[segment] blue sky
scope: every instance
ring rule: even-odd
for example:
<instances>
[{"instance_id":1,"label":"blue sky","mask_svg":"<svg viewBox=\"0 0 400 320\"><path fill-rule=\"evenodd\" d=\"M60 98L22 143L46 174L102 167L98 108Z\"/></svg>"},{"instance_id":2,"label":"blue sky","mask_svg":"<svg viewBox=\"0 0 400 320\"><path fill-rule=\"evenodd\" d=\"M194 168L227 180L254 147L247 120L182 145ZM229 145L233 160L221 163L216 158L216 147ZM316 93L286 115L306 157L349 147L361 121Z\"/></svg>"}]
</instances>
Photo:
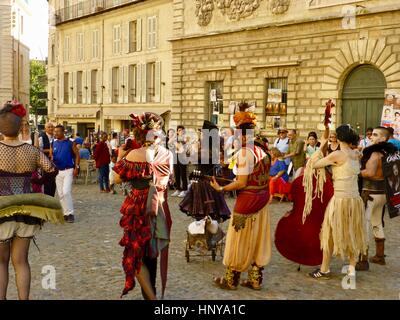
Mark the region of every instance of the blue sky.
<instances>
[{"instance_id":1,"label":"blue sky","mask_svg":"<svg viewBox=\"0 0 400 320\"><path fill-rule=\"evenodd\" d=\"M30 41L29 45L30 47L30 58L44 60L48 55L48 4L46 0L32 0L28 2L32 12L31 22Z\"/></svg>"}]
</instances>

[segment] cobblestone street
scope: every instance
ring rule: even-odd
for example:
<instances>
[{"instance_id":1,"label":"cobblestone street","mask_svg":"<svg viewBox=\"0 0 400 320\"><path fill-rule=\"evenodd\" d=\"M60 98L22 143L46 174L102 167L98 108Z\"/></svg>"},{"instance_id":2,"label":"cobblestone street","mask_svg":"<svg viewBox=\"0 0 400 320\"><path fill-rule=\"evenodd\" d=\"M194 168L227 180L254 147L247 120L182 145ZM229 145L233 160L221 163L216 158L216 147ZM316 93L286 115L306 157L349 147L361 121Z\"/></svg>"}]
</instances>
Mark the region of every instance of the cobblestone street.
<instances>
[{"instance_id":1,"label":"cobblestone street","mask_svg":"<svg viewBox=\"0 0 400 320\"><path fill-rule=\"evenodd\" d=\"M96 185L83 186L78 184L74 186L74 198L76 209L76 223L61 226L45 225L36 239L41 252L32 244L30 252L30 259L32 270L32 278L31 299L119 299L124 283L124 275L121 265L122 248L117 244L122 234L119 224L119 209L123 199L123 195L100 194ZM272 262L266 267L263 288L260 292L241 287L234 291L223 291L213 286L211 277L223 274L224 269L220 256L214 263L210 257L193 257L187 264L184 253L185 249L186 229L192 219L178 210L179 198L170 198L170 206L173 216L172 240L170 250L169 276L165 299L323 299L399 299L400 291L400 236L398 231L400 227L400 218L391 220L386 217L387 251L387 266L371 265L370 271L357 274L357 290L344 290L341 286L341 269L342 263L338 258L333 259L332 269L334 276L331 280L317 281L307 277L307 272L311 271L313 267L302 267L298 273L298 266L282 257L273 246ZM46 290L42 288L42 266L51 265L56 268L56 290ZM272 232L280 218L292 205L274 203L271 207ZM11 266L11 272L8 299L17 298L14 280L14 272ZM125 299L141 299L140 289L138 285ZM233 207L233 199L228 199L229 205Z\"/></svg>"}]
</instances>

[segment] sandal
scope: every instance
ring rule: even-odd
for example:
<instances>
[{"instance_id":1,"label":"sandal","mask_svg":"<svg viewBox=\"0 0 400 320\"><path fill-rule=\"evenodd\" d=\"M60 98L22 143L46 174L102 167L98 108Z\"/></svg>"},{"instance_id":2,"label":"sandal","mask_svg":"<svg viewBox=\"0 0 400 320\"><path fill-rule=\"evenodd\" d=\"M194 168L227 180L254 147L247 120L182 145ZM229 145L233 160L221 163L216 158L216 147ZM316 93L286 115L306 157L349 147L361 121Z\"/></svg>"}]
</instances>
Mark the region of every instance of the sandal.
<instances>
[{"instance_id":1,"label":"sandal","mask_svg":"<svg viewBox=\"0 0 400 320\"><path fill-rule=\"evenodd\" d=\"M311 277L315 279L330 279L331 277L331 272L325 272L325 273L320 270L321 269L317 269L312 272L308 274Z\"/></svg>"}]
</instances>

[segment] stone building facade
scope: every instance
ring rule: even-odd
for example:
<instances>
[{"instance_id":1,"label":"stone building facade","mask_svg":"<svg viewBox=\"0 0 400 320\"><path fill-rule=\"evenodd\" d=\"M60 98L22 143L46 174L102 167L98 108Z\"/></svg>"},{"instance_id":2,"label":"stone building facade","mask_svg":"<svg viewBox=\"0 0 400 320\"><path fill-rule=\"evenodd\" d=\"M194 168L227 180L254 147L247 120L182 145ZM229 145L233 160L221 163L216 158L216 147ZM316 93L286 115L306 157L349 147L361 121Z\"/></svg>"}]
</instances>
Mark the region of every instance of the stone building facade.
<instances>
[{"instance_id":1,"label":"stone building facade","mask_svg":"<svg viewBox=\"0 0 400 320\"><path fill-rule=\"evenodd\" d=\"M30 11L27 0L0 0L0 105L14 98L20 101L27 109L29 105L29 83L30 79L29 68L29 58L28 35L27 28L29 25Z\"/></svg>"},{"instance_id":2,"label":"stone building facade","mask_svg":"<svg viewBox=\"0 0 400 320\"><path fill-rule=\"evenodd\" d=\"M310 131L321 131L325 102L329 99L334 99L336 105L334 109L333 124L350 123L361 133L370 125L378 125L383 104L385 89L400 90L400 28L398 22L400 18L400 2L396 0L319 0L304 1L284 0L233 1L211 0L173 0L173 54L172 77L173 82L172 101L172 121L191 127L200 127L205 119L217 122L219 126L226 127L232 124L232 113L237 102L244 100L252 102L260 127L266 135L275 135L278 127L297 128L303 137Z\"/></svg>"},{"instance_id":3,"label":"stone building facade","mask_svg":"<svg viewBox=\"0 0 400 320\"><path fill-rule=\"evenodd\" d=\"M77 1L49 0L51 25L49 40L49 58L48 73L49 111L50 119L58 123L64 124L72 131L78 132L85 137L93 130L120 131L131 126L130 114L148 110L162 114L168 124L171 107L172 88L171 84L172 46L168 39L172 37L172 2L168 0L119 0L115 1L103 0Z\"/></svg>"}]
</instances>

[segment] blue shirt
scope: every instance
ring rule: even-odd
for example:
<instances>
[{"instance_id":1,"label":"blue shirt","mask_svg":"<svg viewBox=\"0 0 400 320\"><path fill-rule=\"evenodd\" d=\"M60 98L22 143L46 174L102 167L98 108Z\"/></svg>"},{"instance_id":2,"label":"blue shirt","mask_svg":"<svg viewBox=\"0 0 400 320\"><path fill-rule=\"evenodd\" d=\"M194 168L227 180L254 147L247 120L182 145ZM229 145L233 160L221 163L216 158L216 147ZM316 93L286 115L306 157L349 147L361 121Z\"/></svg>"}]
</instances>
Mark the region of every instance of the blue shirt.
<instances>
[{"instance_id":1,"label":"blue shirt","mask_svg":"<svg viewBox=\"0 0 400 320\"><path fill-rule=\"evenodd\" d=\"M90 158L90 154L89 150L85 148L82 148L79 150L80 154L80 158L82 159L89 160Z\"/></svg>"},{"instance_id":2,"label":"blue shirt","mask_svg":"<svg viewBox=\"0 0 400 320\"><path fill-rule=\"evenodd\" d=\"M73 152L73 142L68 139L64 140L55 140L53 143L53 161L55 165L59 170L63 170L67 169L74 168L74 163L75 155Z\"/></svg>"},{"instance_id":3,"label":"blue shirt","mask_svg":"<svg viewBox=\"0 0 400 320\"><path fill-rule=\"evenodd\" d=\"M287 167L284 161L282 160L277 160L271 167L269 172L271 177L275 176L281 171L285 171L285 172L281 177L288 183L289 177L287 173Z\"/></svg>"},{"instance_id":4,"label":"blue shirt","mask_svg":"<svg viewBox=\"0 0 400 320\"><path fill-rule=\"evenodd\" d=\"M83 144L84 141L83 138L80 137L76 137L74 141L76 144L84 145Z\"/></svg>"},{"instance_id":5,"label":"blue shirt","mask_svg":"<svg viewBox=\"0 0 400 320\"><path fill-rule=\"evenodd\" d=\"M397 151L399 151L400 149L400 140L393 138L394 139L389 139L388 142L394 145Z\"/></svg>"}]
</instances>

